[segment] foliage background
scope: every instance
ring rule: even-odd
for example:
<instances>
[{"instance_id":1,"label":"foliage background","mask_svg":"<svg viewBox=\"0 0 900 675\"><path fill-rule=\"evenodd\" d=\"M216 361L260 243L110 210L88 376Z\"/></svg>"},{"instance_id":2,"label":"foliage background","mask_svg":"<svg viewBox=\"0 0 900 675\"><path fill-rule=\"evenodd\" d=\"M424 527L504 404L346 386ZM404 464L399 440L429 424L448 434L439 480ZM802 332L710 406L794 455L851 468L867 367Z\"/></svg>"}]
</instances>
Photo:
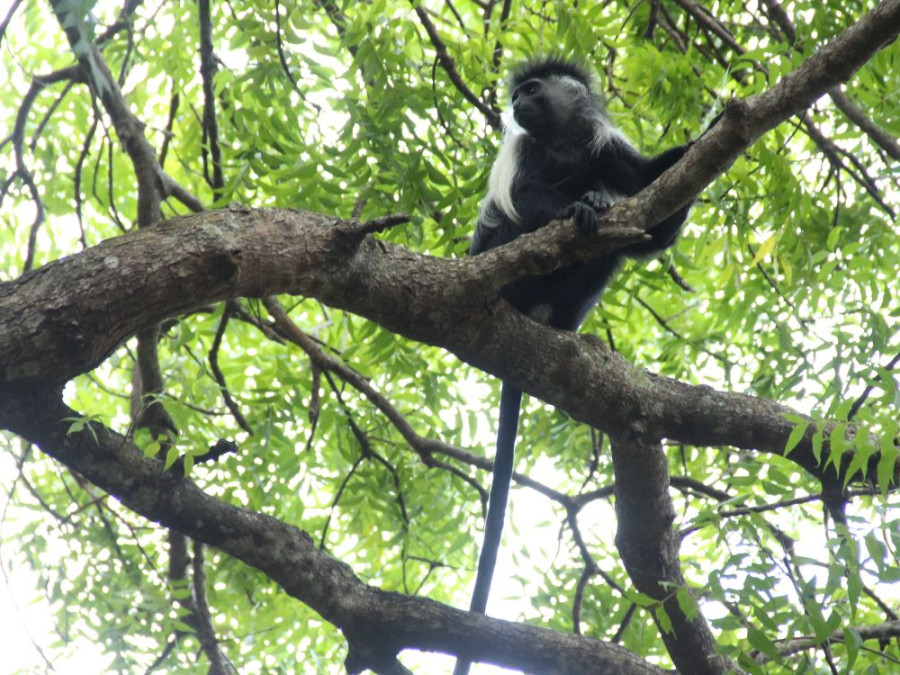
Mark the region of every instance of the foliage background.
<instances>
[{"instance_id":1,"label":"foliage background","mask_svg":"<svg viewBox=\"0 0 900 675\"><path fill-rule=\"evenodd\" d=\"M863 2L784 2L795 36L776 19L772 3L714 2L700 12L725 31L724 37L691 12L692 2L515 3L506 6L467 1L410 3L375 0L363 4L228 2L213 7L218 137L225 188L215 195L202 115L198 4L153 2L125 7L131 22L102 42L104 56L172 178L211 207L231 202L308 210L364 220L398 212L411 212L413 221L380 236L441 258L464 255L498 140L497 120L466 101L455 77L489 109L503 100L502 79L509 65L535 53L579 54L599 73L611 115L647 155L697 137L726 99L760 93L874 4ZM671 259L626 267L583 329L608 341L630 362L684 381L771 398L822 418L850 420L890 437L897 429L898 299L897 162L827 97L806 115L784 124L758 142L703 194ZM258 302L242 300L215 349L223 305L169 323L160 346L166 407L179 429L177 452L200 455L219 437L236 440L242 451L191 474L211 494L299 525L371 585L465 606L482 523L479 493L463 475L487 487L488 475L460 462L429 468L374 403L335 373L316 379L306 353L263 334L255 324L267 314ZM727 448L669 447L684 569L725 652L749 667L752 650L775 655L780 640L845 630L845 642L781 656L767 672L850 672L874 672L900 660L896 642L861 649L852 628L897 618L898 517L893 497L853 485L845 532L823 515L819 483L788 460ZM23 442L7 435L5 465L2 562L5 569L33 568L56 619L57 643L40 645L51 663L80 635L102 646L114 671L135 672L152 666L168 641L178 642L163 664L166 672L193 672L200 658L173 598L185 591L169 580L166 532L135 516ZM34 78L72 65L72 53L47 2L22 2L12 7L2 40L3 119L0 281L132 229L138 200L133 168L87 86L68 80L48 85L23 107ZM655 662L669 663L650 612L639 608L613 543L612 466L603 436L532 400L526 410L518 470L563 495L596 494L578 514L561 499L519 487L512 514L516 618L571 632L576 588L588 574L577 627L587 635L614 640ZM302 298L285 298L292 319L327 351L364 376L421 435L489 455L498 384L440 350L401 338L365 320ZM337 672L346 646L341 634L253 570L211 549L206 552L209 600L222 647L241 672ZM130 341L98 369L69 383L69 405L123 432L130 428L135 347ZM873 58L846 88L850 99L894 139L900 131L900 50L892 45ZM121 6L102 2L85 8L96 38L120 20ZM224 402L209 359L211 350L252 435L241 429ZM137 429L136 440L152 452L150 433ZM187 212L170 198L163 216ZM533 527L552 534L531 547ZM15 155L17 129L24 140L21 165ZM33 194L18 168L33 176ZM668 274L671 262L686 288Z\"/></svg>"}]
</instances>

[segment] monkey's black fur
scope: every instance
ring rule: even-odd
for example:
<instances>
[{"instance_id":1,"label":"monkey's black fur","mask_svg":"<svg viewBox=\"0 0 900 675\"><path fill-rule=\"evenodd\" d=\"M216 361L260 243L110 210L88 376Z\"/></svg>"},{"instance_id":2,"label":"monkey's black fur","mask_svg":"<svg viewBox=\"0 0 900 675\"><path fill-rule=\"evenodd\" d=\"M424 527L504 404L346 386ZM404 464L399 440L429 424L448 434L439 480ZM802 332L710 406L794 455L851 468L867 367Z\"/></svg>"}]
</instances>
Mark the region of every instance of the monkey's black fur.
<instances>
[{"instance_id":1,"label":"monkey's black fur","mask_svg":"<svg viewBox=\"0 0 900 675\"><path fill-rule=\"evenodd\" d=\"M555 219L574 217L581 230L587 234L595 232L598 213L620 199L637 194L682 157L689 146L676 147L651 158L642 156L613 125L593 89L588 72L575 63L556 57L528 62L515 71L511 79L512 120L508 120L503 142L491 173L488 194L483 203L470 250L471 256L507 243L526 232L534 231ZM546 276L525 277L501 289L502 297L520 311L557 329L576 330L597 301L624 256L650 256L673 245L690 209L689 204L648 230L653 240L633 245L621 252L566 266ZM502 387L496 455L484 539L470 610L484 614L501 537L512 470L521 395L520 390L505 382ZM469 663L458 661L454 675L468 674Z\"/></svg>"}]
</instances>

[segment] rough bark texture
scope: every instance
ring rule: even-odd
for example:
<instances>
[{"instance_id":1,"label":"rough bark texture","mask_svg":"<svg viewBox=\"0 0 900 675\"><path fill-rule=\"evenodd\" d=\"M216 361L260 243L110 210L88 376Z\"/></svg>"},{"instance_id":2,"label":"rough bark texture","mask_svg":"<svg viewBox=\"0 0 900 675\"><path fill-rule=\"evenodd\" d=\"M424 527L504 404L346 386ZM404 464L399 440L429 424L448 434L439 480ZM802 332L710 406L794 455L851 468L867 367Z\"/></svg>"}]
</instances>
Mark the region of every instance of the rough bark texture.
<instances>
[{"instance_id":1,"label":"rough bark texture","mask_svg":"<svg viewBox=\"0 0 900 675\"><path fill-rule=\"evenodd\" d=\"M296 212L232 209L180 218L147 230L106 241L80 254L53 263L0 286L0 317L17 317L0 323L0 399L37 386L57 386L100 363L117 345L144 326L230 296L260 297L283 292L310 296L371 319L406 337L447 348L468 362L514 384L613 436L637 433L702 446L727 445L781 454L794 425L785 416L792 413L811 422L805 437L788 457L818 478L837 480L834 467L822 468L813 453L814 422L794 411L769 400L690 385L637 370L593 336L556 331L533 323L496 300L490 284L483 283L498 263L493 252L465 260L432 259L367 237L349 242L352 225L332 225L321 216ZM527 267L543 264L538 243L551 237L543 231L497 251ZM845 467L853 453L847 450ZM567 223L554 229L565 232Z\"/></svg>"},{"instance_id":2,"label":"rough bark texture","mask_svg":"<svg viewBox=\"0 0 900 675\"><path fill-rule=\"evenodd\" d=\"M735 664L715 653L715 639L707 623L699 611L692 617L686 615L679 603L676 594L679 589L686 593L685 580L681 572L678 541L673 527L675 512L669 493L668 461L660 444L631 437L612 437L612 451L616 480L615 487L617 526L616 545L630 578L638 590L660 602L672 626L660 625L660 634L678 671L695 675L713 675L726 672L736 672Z\"/></svg>"}]
</instances>

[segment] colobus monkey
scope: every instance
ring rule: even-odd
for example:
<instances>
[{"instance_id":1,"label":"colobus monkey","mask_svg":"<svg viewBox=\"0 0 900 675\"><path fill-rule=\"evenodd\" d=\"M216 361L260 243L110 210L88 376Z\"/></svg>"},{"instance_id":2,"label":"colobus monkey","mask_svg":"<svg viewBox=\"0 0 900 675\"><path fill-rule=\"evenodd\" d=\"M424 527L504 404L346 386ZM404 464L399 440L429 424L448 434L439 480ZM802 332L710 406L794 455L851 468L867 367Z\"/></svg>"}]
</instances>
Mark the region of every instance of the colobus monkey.
<instances>
[{"instance_id":1,"label":"colobus monkey","mask_svg":"<svg viewBox=\"0 0 900 675\"><path fill-rule=\"evenodd\" d=\"M590 74L575 63L559 58L546 58L524 63L511 78L511 119L507 119L501 147L490 174L488 193L482 205L470 250L470 256L504 244L555 219L574 217L580 229L588 235L596 229L597 213L643 189L682 157L689 146L676 147L650 159L639 154L613 124L592 87ZM563 267L548 275L522 278L501 289L502 298L533 319L558 329L576 330L597 301L624 256L648 256L672 246L687 215L690 203L649 230L652 240L635 244L620 252ZM500 542L512 470L522 392L507 382L502 383L497 444L484 538L470 610L484 614ZM469 664L459 660L454 675L468 674Z\"/></svg>"}]
</instances>

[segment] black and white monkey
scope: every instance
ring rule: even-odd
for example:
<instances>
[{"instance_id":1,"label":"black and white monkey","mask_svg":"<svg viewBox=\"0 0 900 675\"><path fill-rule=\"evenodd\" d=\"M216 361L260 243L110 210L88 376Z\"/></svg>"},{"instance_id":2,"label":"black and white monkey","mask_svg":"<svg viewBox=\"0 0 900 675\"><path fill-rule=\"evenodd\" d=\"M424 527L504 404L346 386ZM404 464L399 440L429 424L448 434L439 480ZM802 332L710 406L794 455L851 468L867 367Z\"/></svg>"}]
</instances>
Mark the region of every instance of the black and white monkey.
<instances>
[{"instance_id":1,"label":"black and white monkey","mask_svg":"<svg viewBox=\"0 0 900 675\"><path fill-rule=\"evenodd\" d=\"M651 158L640 155L613 124L593 88L589 73L573 62L558 58L546 58L525 63L511 77L511 114L507 120L501 147L490 174L488 193L482 205L469 255L475 255L509 242L556 219L572 217L586 235L596 231L597 213L642 190L682 157L689 146L676 147ZM522 278L501 289L501 296L515 308L535 320L561 330L576 330L599 298L624 256L652 256L673 245L690 209L690 203L648 230L652 238L610 255L566 266L547 275ZM513 462L522 392L507 382L502 383L497 444L484 538L470 610L484 614L502 532ZM467 674L469 663L459 661L454 675Z\"/></svg>"}]
</instances>

